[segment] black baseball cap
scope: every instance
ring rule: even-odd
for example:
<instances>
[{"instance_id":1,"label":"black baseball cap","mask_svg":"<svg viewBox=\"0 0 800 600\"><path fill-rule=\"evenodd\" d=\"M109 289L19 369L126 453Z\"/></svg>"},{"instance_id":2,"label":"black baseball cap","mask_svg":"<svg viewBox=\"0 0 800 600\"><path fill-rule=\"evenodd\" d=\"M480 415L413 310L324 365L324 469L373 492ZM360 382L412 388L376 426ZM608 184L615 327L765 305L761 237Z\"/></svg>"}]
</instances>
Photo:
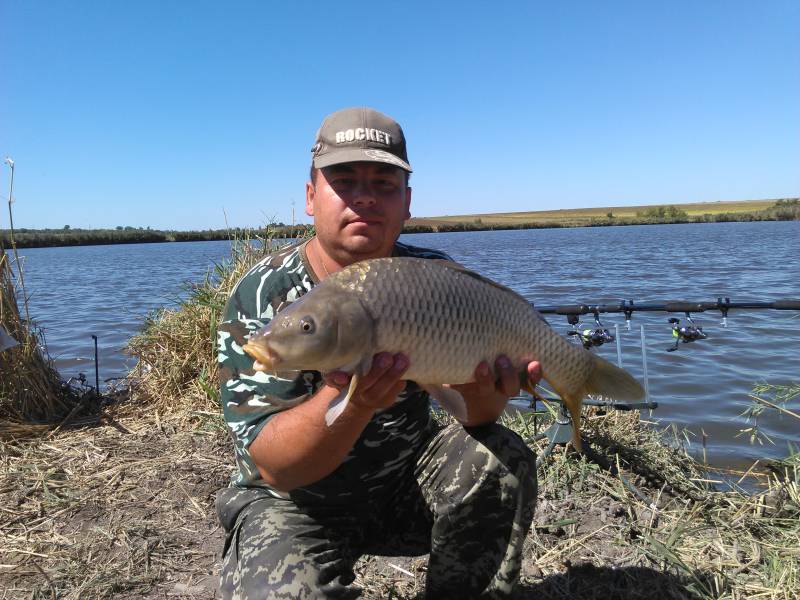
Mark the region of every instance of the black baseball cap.
<instances>
[{"instance_id":1,"label":"black baseball cap","mask_svg":"<svg viewBox=\"0 0 800 600\"><path fill-rule=\"evenodd\" d=\"M313 164L314 168L323 168L338 164L363 161L384 163L397 166L408 172L412 171L408 161L405 138L401 127L394 119L374 109L365 107L354 107L340 110L331 114L326 117L317 133L315 144L312 148Z\"/></svg>"}]
</instances>

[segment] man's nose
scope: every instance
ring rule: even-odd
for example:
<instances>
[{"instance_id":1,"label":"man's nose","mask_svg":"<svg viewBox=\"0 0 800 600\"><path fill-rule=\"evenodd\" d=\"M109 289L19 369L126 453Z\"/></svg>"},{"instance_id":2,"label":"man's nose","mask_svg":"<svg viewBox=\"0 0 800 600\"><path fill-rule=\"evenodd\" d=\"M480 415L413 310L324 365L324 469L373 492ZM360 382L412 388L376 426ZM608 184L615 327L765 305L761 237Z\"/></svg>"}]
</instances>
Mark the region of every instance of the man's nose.
<instances>
[{"instance_id":1,"label":"man's nose","mask_svg":"<svg viewBox=\"0 0 800 600\"><path fill-rule=\"evenodd\" d=\"M376 202L376 197L370 186L367 183L361 182L353 189L352 205L360 207L368 207L374 205Z\"/></svg>"}]
</instances>

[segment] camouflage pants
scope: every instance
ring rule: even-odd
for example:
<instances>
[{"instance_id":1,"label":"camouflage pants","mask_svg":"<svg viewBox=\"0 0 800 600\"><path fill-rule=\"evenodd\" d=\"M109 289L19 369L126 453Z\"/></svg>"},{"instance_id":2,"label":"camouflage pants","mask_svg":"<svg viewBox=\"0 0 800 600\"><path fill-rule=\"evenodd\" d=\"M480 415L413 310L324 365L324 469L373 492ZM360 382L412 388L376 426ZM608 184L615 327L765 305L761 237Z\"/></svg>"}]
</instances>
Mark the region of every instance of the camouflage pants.
<instances>
[{"instance_id":1,"label":"camouflage pants","mask_svg":"<svg viewBox=\"0 0 800 600\"><path fill-rule=\"evenodd\" d=\"M235 600L319 598L356 598L361 590L354 585L353 565L362 554L390 556L430 554L426 586L428 598L503 598L510 594L520 571L523 544L533 517L536 498L535 455L516 434L497 424L467 430L455 424L438 431L418 453L411 478L391 493L350 506L297 506L294 502L272 497L262 490L231 488L222 491L217 499L218 514L227 534L221 577L222 597Z\"/></svg>"}]
</instances>

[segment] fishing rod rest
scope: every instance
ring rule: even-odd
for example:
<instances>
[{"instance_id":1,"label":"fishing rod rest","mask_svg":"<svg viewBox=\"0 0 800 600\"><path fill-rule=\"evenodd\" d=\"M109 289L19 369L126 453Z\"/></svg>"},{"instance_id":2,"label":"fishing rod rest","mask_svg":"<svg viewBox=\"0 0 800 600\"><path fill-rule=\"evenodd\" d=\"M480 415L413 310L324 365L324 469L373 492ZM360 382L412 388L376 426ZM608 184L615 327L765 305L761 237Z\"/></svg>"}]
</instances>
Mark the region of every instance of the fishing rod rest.
<instances>
[{"instance_id":1,"label":"fishing rod rest","mask_svg":"<svg viewBox=\"0 0 800 600\"><path fill-rule=\"evenodd\" d=\"M721 313L722 317L722 326L727 329L727 319L728 311L730 307L730 298L725 296L724 303L722 297L717 297L717 306Z\"/></svg>"}]
</instances>

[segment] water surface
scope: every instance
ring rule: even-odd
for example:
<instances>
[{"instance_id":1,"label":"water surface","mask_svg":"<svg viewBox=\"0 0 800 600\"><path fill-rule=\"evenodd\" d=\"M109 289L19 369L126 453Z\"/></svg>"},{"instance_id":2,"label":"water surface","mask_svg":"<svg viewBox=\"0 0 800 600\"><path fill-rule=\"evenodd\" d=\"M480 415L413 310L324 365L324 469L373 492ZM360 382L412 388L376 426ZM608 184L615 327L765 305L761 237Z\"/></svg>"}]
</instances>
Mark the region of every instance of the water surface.
<instances>
[{"instance_id":1,"label":"water surface","mask_svg":"<svg viewBox=\"0 0 800 600\"><path fill-rule=\"evenodd\" d=\"M719 296L730 296L733 302L800 298L800 262L796 257L800 243L800 222L757 222L422 234L403 236L405 242L444 250L461 263L515 289L537 305L616 301L659 302L670 300L713 301ZM716 464L747 468L757 458L786 456L788 442L800 443L800 420L768 410L759 422L760 431L775 443L753 444L740 431L748 425L740 414L752 404L748 395L756 381L784 384L800 380L800 314L787 311L731 311L728 329L722 328L717 312L695 316L710 338L682 346L676 353L664 351L673 341L665 313L635 313L629 333L622 315L603 317L606 327L620 326L624 366L641 379L640 325L645 327L651 399L660 404L651 417L665 426L674 423L698 440L703 430L708 436L709 458ZM140 329L144 316L159 307L172 305L184 294L187 282L201 281L213 264L229 257L228 241L23 249L31 313L45 329L48 347L63 377L93 372L93 333L99 337L101 379L125 375L133 361L121 352L129 338ZM549 320L561 333L568 330L566 318L551 316ZM598 352L616 362L616 347L612 343Z\"/></svg>"}]
</instances>

